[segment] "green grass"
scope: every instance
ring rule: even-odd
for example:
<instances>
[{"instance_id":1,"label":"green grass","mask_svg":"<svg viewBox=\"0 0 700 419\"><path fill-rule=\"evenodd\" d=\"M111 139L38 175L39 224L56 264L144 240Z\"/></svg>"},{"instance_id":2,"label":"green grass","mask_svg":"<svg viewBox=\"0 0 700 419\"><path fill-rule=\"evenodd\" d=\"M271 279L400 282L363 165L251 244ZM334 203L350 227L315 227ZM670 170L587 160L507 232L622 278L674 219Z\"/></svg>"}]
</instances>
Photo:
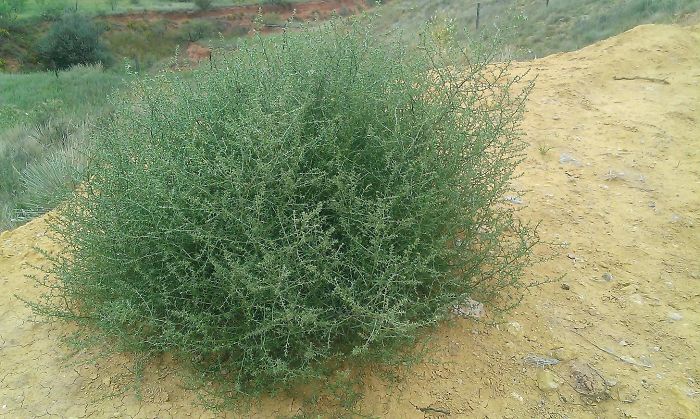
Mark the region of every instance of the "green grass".
<instances>
[{"instance_id":1,"label":"green grass","mask_svg":"<svg viewBox=\"0 0 700 419\"><path fill-rule=\"evenodd\" d=\"M127 79L133 78L124 72L106 71L99 66L91 67L76 67L68 71L60 72L58 77L48 72L21 74L0 74L0 161L0 230L9 228L53 207L61 196L69 191L81 162L80 155L87 123L105 111L106 98Z\"/></svg>"},{"instance_id":2,"label":"green grass","mask_svg":"<svg viewBox=\"0 0 700 419\"><path fill-rule=\"evenodd\" d=\"M68 71L60 72L58 79L52 72L43 72L12 74L0 73L0 133L7 129L19 124L32 122L46 114L57 116L67 119L77 119L82 120L99 112L105 102L106 96L123 83L125 77L129 77L124 71L103 70L100 66L90 67L79 66Z\"/></svg>"},{"instance_id":3,"label":"green grass","mask_svg":"<svg viewBox=\"0 0 700 419\"><path fill-rule=\"evenodd\" d=\"M700 0L550 0L548 8L543 0L481 0L480 21L481 31L490 31L494 25L515 27L509 31L510 38L509 55L515 58L534 58L557 52L576 50L599 40L613 36L640 24L649 23L669 23L693 21L697 19L700 8ZM380 9L382 28L386 31L397 30L409 34L416 34L425 22L431 20L437 23L437 28L453 32L458 36L465 30L475 32L476 1L435 0L431 1L413 0L390 1ZM411 41L418 42L414 36Z\"/></svg>"}]
</instances>

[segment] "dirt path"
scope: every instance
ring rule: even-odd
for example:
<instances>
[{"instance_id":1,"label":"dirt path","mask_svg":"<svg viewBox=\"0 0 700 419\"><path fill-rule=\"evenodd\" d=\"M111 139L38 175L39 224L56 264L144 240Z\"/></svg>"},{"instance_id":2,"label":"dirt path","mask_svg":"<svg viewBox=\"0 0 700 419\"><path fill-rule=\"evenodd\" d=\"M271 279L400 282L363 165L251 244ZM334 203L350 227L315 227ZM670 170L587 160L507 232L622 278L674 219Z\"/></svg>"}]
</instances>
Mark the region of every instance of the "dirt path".
<instances>
[{"instance_id":1,"label":"dirt path","mask_svg":"<svg viewBox=\"0 0 700 419\"><path fill-rule=\"evenodd\" d=\"M619 418L635 417L700 418L700 114L700 27L644 26L585 49L516 65L518 71L530 70L539 76L523 126L531 146L517 187L528 191L521 206L524 218L542 221L542 237L561 246L556 258L527 272L532 279L567 274L562 283L549 284L528 295L522 305L498 327L461 319L436 331L432 356L408 372L404 381L391 385L378 378L370 378L358 410L366 414L392 418L451 417L594 417ZM117 387L126 358L74 367L63 358L70 352L58 339L69 331L63 325L41 325L28 322L30 313L13 295L33 299L38 292L23 275L32 271L25 264L41 261L31 245L51 247L46 238L41 218L17 230L0 234L0 417L214 417L212 413L197 406L195 394L183 388L171 363L164 361L147 369L141 401L130 392L109 399L103 396ZM275 417L299 413L299 400L278 398L265 400L253 410L256 417ZM546 361L559 363L543 368L532 364Z\"/></svg>"}]
</instances>

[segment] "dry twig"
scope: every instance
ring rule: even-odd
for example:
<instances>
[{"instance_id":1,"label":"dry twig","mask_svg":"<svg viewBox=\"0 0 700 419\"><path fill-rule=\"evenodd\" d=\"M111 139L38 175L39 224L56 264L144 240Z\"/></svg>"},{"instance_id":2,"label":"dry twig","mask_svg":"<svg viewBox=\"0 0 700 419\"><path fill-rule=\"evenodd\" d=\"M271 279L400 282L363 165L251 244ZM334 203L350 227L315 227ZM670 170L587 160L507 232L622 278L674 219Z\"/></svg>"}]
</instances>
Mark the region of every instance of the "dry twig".
<instances>
[{"instance_id":1,"label":"dry twig","mask_svg":"<svg viewBox=\"0 0 700 419\"><path fill-rule=\"evenodd\" d=\"M657 83L668 85L671 84L665 79L661 79L648 77L634 76L630 77L618 76L614 76L613 79L618 81L623 80L629 81L636 80L642 80Z\"/></svg>"}]
</instances>

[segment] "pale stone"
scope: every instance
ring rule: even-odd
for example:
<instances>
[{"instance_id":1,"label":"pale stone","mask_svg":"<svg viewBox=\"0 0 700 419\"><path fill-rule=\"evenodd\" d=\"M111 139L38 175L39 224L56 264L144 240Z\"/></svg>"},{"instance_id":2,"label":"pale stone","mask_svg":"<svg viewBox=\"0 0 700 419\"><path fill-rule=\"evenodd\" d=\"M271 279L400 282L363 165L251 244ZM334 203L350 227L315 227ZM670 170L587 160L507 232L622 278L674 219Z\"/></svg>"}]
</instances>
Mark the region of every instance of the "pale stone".
<instances>
[{"instance_id":1,"label":"pale stone","mask_svg":"<svg viewBox=\"0 0 700 419\"><path fill-rule=\"evenodd\" d=\"M538 371L537 376L537 385L539 389L545 392L553 391L560 387L557 378L551 371L542 369Z\"/></svg>"}]
</instances>

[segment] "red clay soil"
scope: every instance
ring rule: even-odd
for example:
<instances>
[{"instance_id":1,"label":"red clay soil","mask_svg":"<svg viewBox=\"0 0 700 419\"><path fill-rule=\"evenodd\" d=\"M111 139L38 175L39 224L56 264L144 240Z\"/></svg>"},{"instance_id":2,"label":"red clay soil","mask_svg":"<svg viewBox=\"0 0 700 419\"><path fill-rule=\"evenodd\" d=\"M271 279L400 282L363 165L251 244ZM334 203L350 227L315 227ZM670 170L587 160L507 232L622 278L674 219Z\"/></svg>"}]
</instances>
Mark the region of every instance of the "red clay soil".
<instances>
[{"instance_id":1,"label":"red clay soil","mask_svg":"<svg viewBox=\"0 0 700 419\"><path fill-rule=\"evenodd\" d=\"M190 43L187 48L186 53L190 63L194 63L195 64L200 62L204 60L207 60L211 58L211 49L203 46L196 43Z\"/></svg>"},{"instance_id":2,"label":"red clay soil","mask_svg":"<svg viewBox=\"0 0 700 419\"><path fill-rule=\"evenodd\" d=\"M254 21L259 14L264 15L275 14L275 21L282 22L288 21L293 16L296 21L326 20L335 13L345 16L356 14L371 7L369 0L320 0L307 2L293 3L286 5L246 5L216 8L204 11L177 11L171 12L145 11L105 16L100 18L117 26L125 26L134 21L149 22L164 20L175 26L179 26L193 19L207 19L219 22L222 34L240 33L246 33L254 28ZM186 54L190 63L197 63L210 58L210 49L194 42L188 44ZM273 24L267 23L255 28L262 33L271 33L280 31L284 27L280 24Z\"/></svg>"}]
</instances>

